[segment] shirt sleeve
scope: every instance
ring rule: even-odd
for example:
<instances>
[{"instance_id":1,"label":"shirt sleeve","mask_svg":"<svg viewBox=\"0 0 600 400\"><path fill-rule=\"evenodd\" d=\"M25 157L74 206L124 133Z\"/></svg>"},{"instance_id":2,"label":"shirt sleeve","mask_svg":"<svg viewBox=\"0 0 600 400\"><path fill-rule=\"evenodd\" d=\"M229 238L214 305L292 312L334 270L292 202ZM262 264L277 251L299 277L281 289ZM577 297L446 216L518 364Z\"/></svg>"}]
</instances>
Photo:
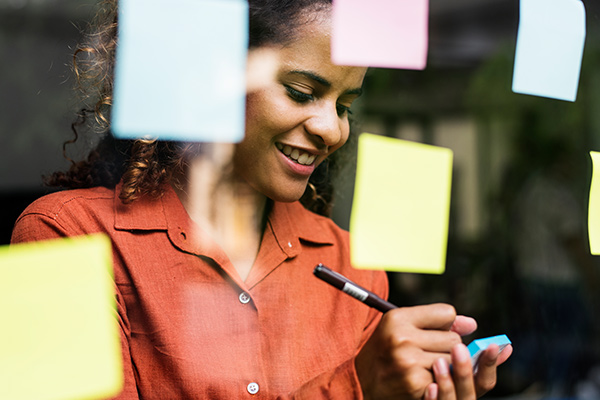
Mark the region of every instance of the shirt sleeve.
<instances>
[{"instance_id":1,"label":"shirt sleeve","mask_svg":"<svg viewBox=\"0 0 600 400\"><path fill-rule=\"evenodd\" d=\"M25 211L18 219L13 230L11 240L11 244L48 240L80 235L85 232L72 232L54 216L47 215L41 212L29 212ZM118 316L123 365L124 369L124 382L123 391L114 399L127 400L137 400L139 397L137 391L134 369L132 364L129 349L129 339L130 333L128 327L126 312L123 299L116 285L114 287L115 291Z\"/></svg>"},{"instance_id":2,"label":"shirt sleeve","mask_svg":"<svg viewBox=\"0 0 600 400\"><path fill-rule=\"evenodd\" d=\"M303 385L297 390L286 395L279 396L277 400L309 400L322 398L335 399L350 398L360 400L364 399L355 366L355 357L366 343L378 325L382 317L382 313L372 308L371 308L364 328L362 338L354 356L341 364L332 371L328 371L317 376ZM374 273L373 285L370 290L386 300L388 297L389 287L387 279L387 275L383 272Z\"/></svg>"}]
</instances>

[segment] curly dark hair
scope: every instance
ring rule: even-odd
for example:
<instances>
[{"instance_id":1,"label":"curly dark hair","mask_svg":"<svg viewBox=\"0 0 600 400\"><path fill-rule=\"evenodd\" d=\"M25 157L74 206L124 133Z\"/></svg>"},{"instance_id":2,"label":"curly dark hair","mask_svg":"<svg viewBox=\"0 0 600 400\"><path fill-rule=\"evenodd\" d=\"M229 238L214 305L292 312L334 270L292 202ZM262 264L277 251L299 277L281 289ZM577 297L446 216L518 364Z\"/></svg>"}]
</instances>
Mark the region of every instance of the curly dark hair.
<instances>
[{"instance_id":1,"label":"curly dark hair","mask_svg":"<svg viewBox=\"0 0 600 400\"><path fill-rule=\"evenodd\" d=\"M110 115L113 91L113 76L117 38L117 0L105 0L99 4L99 9L82 43L76 48L73 58L73 68L84 104L71 126L74 137L63 145L64 156L72 162L69 170L56 172L44 179L47 185L68 188L81 188L97 186L115 187L119 181L123 182L119 197L125 204L145 195L159 196L164 189L163 184L183 170L189 157L199 151L200 144L141 139L135 140L116 140L110 133ZM249 0L250 17L249 48L288 43L294 40L297 28L309 21L303 17L310 14L306 10L319 10L329 8L332 0ZM301 201L306 208L323 215L330 215L333 197L333 177L341 165L340 159L347 158L353 145L342 146L350 151L337 151L318 167L312 175ZM78 140L81 130L88 130L102 137L99 143L84 160L76 162L66 157L66 146Z\"/></svg>"}]
</instances>

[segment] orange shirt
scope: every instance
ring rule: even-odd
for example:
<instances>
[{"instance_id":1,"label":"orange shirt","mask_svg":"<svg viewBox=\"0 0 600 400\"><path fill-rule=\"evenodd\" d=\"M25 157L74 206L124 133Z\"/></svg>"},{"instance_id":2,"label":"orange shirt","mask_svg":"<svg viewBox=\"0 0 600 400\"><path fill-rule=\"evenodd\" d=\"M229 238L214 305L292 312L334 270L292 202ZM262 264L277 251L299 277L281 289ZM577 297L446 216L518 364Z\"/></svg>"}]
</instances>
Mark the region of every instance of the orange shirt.
<instances>
[{"instance_id":1,"label":"orange shirt","mask_svg":"<svg viewBox=\"0 0 600 400\"><path fill-rule=\"evenodd\" d=\"M209 237L193 225L174 191L170 187L161 199L141 199L129 205L122 205L114 189L94 188L59 192L42 197L27 208L17 221L13 234L12 243L104 232L111 238L113 247L115 288L124 362L125 388L119 398L126 399L315 399L325 398L342 399L362 398L353 358L380 321L379 313L314 277L312 271L316 264L322 263L385 298L388 286L385 273L354 270L349 263L348 234L328 219L309 212L299 203L275 203L270 213L257 258L246 281L241 280L227 256ZM77 321L73 321L73 329L77 329Z\"/></svg>"}]
</instances>

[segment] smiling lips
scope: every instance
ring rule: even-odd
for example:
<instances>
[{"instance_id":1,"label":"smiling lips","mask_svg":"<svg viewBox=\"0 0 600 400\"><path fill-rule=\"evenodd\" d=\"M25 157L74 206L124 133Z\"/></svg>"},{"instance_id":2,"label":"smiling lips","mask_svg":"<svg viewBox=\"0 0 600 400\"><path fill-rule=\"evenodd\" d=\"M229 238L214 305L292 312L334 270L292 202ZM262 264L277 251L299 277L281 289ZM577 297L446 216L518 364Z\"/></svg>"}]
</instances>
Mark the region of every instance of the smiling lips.
<instances>
[{"instance_id":1,"label":"smiling lips","mask_svg":"<svg viewBox=\"0 0 600 400\"><path fill-rule=\"evenodd\" d=\"M281 144L281 143L277 142L276 147L284 154L289 158L299 164L304 165L310 165L314 162L317 157L317 155L306 152L296 148L292 148L291 146Z\"/></svg>"}]
</instances>

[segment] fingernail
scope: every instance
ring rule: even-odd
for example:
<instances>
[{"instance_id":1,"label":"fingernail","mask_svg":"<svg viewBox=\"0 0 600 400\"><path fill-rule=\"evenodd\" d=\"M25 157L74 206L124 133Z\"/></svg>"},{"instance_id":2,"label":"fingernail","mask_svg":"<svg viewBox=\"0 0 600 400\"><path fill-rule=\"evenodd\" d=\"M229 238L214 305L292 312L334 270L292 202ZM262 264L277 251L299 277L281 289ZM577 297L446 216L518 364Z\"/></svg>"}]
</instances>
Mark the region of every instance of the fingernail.
<instances>
[{"instance_id":1,"label":"fingernail","mask_svg":"<svg viewBox=\"0 0 600 400\"><path fill-rule=\"evenodd\" d=\"M470 357L470 354L468 350L465 345L461 344L459 344L455 346L453 350L454 356L455 361L462 363L468 361Z\"/></svg>"},{"instance_id":2,"label":"fingernail","mask_svg":"<svg viewBox=\"0 0 600 400\"><path fill-rule=\"evenodd\" d=\"M497 358L500 352L500 350L499 346L493 344L488 347L492 349L497 348L497 350L493 352L494 359ZM490 352L492 352L491 349Z\"/></svg>"},{"instance_id":3,"label":"fingernail","mask_svg":"<svg viewBox=\"0 0 600 400\"><path fill-rule=\"evenodd\" d=\"M438 388L436 384L430 384L427 388L426 394L426 398L431 399L436 399L438 395Z\"/></svg>"},{"instance_id":4,"label":"fingernail","mask_svg":"<svg viewBox=\"0 0 600 400\"><path fill-rule=\"evenodd\" d=\"M436 360L434 367L436 370L437 374L442 375L448 375L449 373L449 367L445 359L441 358L440 358Z\"/></svg>"}]
</instances>

